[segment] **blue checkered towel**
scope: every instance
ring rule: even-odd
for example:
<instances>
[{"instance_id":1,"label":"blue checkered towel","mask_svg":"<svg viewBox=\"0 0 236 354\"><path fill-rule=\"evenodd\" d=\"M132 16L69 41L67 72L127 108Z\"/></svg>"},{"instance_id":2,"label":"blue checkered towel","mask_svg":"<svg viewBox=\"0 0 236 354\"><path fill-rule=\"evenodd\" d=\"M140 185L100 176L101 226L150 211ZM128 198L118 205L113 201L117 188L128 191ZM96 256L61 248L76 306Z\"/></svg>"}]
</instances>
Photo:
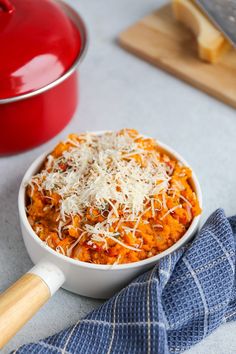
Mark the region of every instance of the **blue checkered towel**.
<instances>
[{"instance_id":1,"label":"blue checkered towel","mask_svg":"<svg viewBox=\"0 0 236 354\"><path fill-rule=\"evenodd\" d=\"M131 354L161 354L180 353L200 341L223 323L236 319L235 255L236 221L236 216L228 219L225 216L223 210L218 209L208 220L203 228L191 245L182 249L163 259L150 271L140 276L111 299L73 326L53 336L34 344L26 345L14 352L20 354L37 353L54 354L58 353L71 354L109 354L114 353Z\"/></svg>"}]
</instances>

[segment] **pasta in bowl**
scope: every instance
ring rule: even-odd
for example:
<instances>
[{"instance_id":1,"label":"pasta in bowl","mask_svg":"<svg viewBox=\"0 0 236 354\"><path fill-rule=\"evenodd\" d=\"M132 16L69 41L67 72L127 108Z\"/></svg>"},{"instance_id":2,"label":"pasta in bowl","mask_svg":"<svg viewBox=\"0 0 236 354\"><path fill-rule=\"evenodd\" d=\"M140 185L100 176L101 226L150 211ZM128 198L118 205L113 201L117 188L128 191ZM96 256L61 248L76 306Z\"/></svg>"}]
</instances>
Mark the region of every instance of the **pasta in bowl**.
<instances>
[{"instance_id":1,"label":"pasta in bowl","mask_svg":"<svg viewBox=\"0 0 236 354\"><path fill-rule=\"evenodd\" d=\"M155 140L141 135L136 130L124 129L118 132L106 132L99 134L89 133L77 135L72 133L67 140L58 144L51 153L47 155L40 170L30 178L27 184L26 193L26 208L28 221L36 234L45 244L57 252L72 259L97 265L109 265L113 266L142 261L160 254L179 242L186 233L192 223L201 214L201 199L200 192L196 194L196 186L193 182L193 173L188 166Z\"/></svg>"}]
</instances>

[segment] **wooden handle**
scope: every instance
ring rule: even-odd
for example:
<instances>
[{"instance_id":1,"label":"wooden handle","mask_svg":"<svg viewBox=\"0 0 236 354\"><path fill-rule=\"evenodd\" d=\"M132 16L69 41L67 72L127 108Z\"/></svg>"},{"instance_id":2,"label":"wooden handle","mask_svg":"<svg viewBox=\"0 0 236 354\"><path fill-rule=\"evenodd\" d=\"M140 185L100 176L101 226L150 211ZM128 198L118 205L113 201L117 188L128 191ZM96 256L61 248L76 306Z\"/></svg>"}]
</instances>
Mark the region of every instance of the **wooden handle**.
<instances>
[{"instance_id":1,"label":"wooden handle","mask_svg":"<svg viewBox=\"0 0 236 354\"><path fill-rule=\"evenodd\" d=\"M0 348L2 348L17 332L38 310L50 297L50 290L46 284L38 275L27 273L8 289L0 295Z\"/></svg>"}]
</instances>

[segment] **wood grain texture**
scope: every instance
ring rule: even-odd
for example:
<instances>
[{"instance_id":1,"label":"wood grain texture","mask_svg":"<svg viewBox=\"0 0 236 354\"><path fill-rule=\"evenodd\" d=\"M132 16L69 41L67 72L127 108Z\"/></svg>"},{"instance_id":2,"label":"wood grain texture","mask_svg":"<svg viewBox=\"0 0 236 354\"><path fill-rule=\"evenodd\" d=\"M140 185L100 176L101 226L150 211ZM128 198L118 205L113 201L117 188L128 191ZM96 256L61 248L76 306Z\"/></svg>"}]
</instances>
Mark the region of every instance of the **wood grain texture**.
<instances>
[{"instance_id":1,"label":"wood grain texture","mask_svg":"<svg viewBox=\"0 0 236 354\"><path fill-rule=\"evenodd\" d=\"M167 5L154 12L129 28L120 34L119 41L120 45L130 52L163 69L203 91L236 108L236 50L232 49L223 55L219 62L215 64L211 64L205 63L199 60L197 54L197 47L195 39L191 32L181 24L176 21L173 17L171 9L171 5Z\"/></svg>"},{"instance_id":2,"label":"wood grain texture","mask_svg":"<svg viewBox=\"0 0 236 354\"><path fill-rule=\"evenodd\" d=\"M14 284L8 289L0 295L0 348L2 348L17 332L38 310L50 297L50 292L48 287L40 277L36 275L32 274L27 274L22 277Z\"/></svg>"}]
</instances>

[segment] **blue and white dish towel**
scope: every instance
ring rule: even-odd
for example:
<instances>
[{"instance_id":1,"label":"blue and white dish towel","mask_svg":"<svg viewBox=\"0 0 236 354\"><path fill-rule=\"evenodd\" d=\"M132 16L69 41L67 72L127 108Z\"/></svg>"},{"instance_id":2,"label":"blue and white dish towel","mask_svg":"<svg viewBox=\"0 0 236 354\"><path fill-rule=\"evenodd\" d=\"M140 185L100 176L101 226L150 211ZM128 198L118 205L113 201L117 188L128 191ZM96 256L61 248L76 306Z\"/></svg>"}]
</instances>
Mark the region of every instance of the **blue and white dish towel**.
<instances>
[{"instance_id":1,"label":"blue and white dish towel","mask_svg":"<svg viewBox=\"0 0 236 354\"><path fill-rule=\"evenodd\" d=\"M14 352L18 354L55 354L59 353L70 354L179 354L204 338L222 324L236 319L235 255L236 227L236 216L228 219L225 216L223 210L218 209L208 220L192 244L161 260L160 264L139 277L99 308L88 315L73 326L53 336L33 344L25 345Z\"/></svg>"}]
</instances>

